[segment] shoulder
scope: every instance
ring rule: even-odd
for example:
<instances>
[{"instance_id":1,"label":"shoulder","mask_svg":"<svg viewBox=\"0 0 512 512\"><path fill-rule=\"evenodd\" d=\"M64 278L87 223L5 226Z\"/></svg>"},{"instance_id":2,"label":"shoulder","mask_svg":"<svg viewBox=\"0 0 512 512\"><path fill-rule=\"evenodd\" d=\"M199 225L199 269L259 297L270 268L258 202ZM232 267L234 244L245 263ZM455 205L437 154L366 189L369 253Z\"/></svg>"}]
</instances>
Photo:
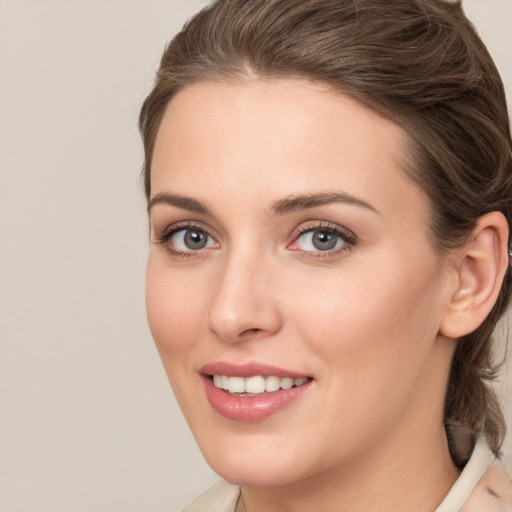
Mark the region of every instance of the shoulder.
<instances>
[{"instance_id":1,"label":"shoulder","mask_svg":"<svg viewBox=\"0 0 512 512\"><path fill-rule=\"evenodd\" d=\"M467 460L464 466L460 476L436 511L437 512L512 512L512 483L501 461L489 447L483 435L477 435L474 447L469 443L466 448L460 452L459 460ZM453 431L458 437L465 432L462 428Z\"/></svg>"},{"instance_id":2,"label":"shoulder","mask_svg":"<svg viewBox=\"0 0 512 512\"><path fill-rule=\"evenodd\" d=\"M235 508L240 492L239 487L222 480L210 488L202 494L193 502L182 510L182 512L234 512Z\"/></svg>"},{"instance_id":3,"label":"shoulder","mask_svg":"<svg viewBox=\"0 0 512 512\"><path fill-rule=\"evenodd\" d=\"M491 465L482 478L478 483L473 492L463 507L463 512L512 512L512 482L501 461L497 458Z\"/></svg>"}]
</instances>

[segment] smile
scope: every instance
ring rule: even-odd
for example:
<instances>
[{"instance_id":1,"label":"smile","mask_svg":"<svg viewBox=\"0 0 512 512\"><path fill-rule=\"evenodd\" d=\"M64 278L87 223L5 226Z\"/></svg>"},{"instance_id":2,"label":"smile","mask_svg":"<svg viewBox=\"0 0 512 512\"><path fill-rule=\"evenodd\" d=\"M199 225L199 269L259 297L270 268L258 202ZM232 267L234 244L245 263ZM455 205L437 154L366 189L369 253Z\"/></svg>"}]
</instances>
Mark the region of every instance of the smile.
<instances>
[{"instance_id":1,"label":"smile","mask_svg":"<svg viewBox=\"0 0 512 512\"><path fill-rule=\"evenodd\" d=\"M260 395L266 393L272 393L281 390L288 390L292 388L301 386L308 382L310 379L306 377L298 378L285 377L283 378L273 375L266 376L266 377L259 375L246 378L239 376L228 376L215 374L213 377L213 383L215 387L226 391L231 394L241 396L250 397Z\"/></svg>"},{"instance_id":2,"label":"smile","mask_svg":"<svg viewBox=\"0 0 512 512\"><path fill-rule=\"evenodd\" d=\"M200 370L207 400L214 411L225 418L240 422L256 422L261 421L286 409L292 404L298 401L315 382L313 378L295 371L288 370L265 364L256 363L236 364L225 362L215 362L203 366Z\"/></svg>"}]
</instances>

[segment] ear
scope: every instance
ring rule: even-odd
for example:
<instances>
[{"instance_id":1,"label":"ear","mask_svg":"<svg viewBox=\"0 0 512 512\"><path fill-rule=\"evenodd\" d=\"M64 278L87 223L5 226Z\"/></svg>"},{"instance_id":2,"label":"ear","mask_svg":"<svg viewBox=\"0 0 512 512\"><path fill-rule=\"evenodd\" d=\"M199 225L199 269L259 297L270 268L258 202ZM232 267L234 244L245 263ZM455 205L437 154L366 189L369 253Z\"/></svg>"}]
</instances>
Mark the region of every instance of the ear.
<instances>
[{"instance_id":1,"label":"ear","mask_svg":"<svg viewBox=\"0 0 512 512\"><path fill-rule=\"evenodd\" d=\"M440 334L450 338L459 338L472 332L482 324L494 305L499 294L504 276L509 264L508 243L508 225L504 216L499 212L491 212L479 218L468 242L461 251L456 253L455 277L450 299L440 326Z\"/></svg>"}]
</instances>

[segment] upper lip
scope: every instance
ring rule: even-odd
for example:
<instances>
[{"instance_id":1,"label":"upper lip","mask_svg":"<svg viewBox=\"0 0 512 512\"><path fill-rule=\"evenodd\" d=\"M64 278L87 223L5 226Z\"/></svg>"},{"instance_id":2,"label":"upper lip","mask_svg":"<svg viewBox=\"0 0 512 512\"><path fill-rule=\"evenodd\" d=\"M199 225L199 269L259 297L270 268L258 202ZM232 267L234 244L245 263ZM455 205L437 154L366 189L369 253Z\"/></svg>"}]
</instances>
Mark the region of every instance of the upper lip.
<instances>
[{"instance_id":1,"label":"upper lip","mask_svg":"<svg viewBox=\"0 0 512 512\"><path fill-rule=\"evenodd\" d=\"M263 363L255 362L241 363L236 363L221 361L206 364L200 368L200 373L210 376L213 375L236 376L248 378L248 377L259 376L267 377L268 376L276 376L280 378L284 378L288 377L296 379L300 378L309 377L308 375L300 372L294 371Z\"/></svg>"}]
</instances>

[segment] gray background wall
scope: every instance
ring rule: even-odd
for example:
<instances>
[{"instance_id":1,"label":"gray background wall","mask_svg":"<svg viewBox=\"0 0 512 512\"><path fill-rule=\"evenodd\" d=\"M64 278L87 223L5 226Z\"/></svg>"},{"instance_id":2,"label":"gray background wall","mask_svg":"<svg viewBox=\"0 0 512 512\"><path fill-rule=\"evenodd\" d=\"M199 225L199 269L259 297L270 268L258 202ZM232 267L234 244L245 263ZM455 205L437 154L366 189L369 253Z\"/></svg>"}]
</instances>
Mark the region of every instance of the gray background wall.
<instances>
[{"instance_id":1,"label":"gray background wall","mask_svg":"<svg viewBox=\"0 0 512 512\"><path fill-rule=\"evenodd\" d=\"M0 512L88 512L175 511L217 478L201 459L173 398L146 326L143 297L144 270L147 244L144 202L139 176L142 153L136 124L139 105L149 88L164 43L203 2L196 0L0 0ZM465 0L466 8L496 59L512 97L512 0ZM512 369L505 379L502 394L512 396ZM508 422L512 426L512 408L507 404ZM512 453L512 441L509 436L505 450Z\"/></svg>"}]
</instances>

